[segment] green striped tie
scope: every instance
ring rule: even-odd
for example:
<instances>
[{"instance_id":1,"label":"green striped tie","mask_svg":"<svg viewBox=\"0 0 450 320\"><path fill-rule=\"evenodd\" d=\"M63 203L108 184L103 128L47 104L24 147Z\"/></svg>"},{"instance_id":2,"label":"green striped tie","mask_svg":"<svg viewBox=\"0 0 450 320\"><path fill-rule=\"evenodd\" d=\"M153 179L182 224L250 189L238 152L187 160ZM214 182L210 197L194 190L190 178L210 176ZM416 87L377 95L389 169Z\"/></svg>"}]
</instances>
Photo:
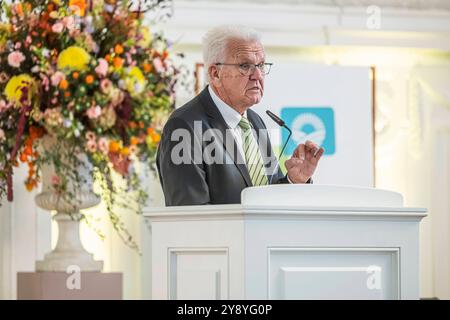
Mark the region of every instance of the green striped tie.
<instances>
[{"instance_id":1,"label":"green striped tie","mask_svg":"<svg viewBox=\"0 0 450 320\"><path fill-rule=\"evenodd\" d=\"M252 127L249 121L244 117L242 117L238 125L242 128L242 134L243 146L245 157L247 163L247 167L253 186L268 185L268 180L265 174L265 170L257 142L252 132Z\"/></svg>"}]
</instances>

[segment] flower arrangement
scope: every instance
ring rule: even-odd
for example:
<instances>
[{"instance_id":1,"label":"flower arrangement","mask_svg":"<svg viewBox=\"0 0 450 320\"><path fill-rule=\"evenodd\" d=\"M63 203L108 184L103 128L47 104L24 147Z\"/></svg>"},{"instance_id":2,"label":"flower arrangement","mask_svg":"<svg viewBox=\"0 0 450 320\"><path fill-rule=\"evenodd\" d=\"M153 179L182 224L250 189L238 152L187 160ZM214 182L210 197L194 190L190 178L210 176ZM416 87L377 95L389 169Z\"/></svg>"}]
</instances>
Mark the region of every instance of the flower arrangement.
<instances>
[{"instance_id":1,"label":"flower arrangement","mask_svg":"<svg viewBox=\"0 0 450 320\"><path fill-rule=\"evenodd\" d=\"M27 164L29 169L25 185L28 190L36 188L41 179L41 170L44 164L52 164L55 168L55 175L52 179L54 189L75 202L76 196L68 191L69 179L83 183L76 170L80 160L74 154L85 154L92 169L91 174L102 187L102 196L107 205L111 220L118 231L126 232L112 210L120 191L134 195L136 203L142 206L147 198L134 167L137 161L146 163L152 168L163 124L174 106L174 87L180 74L170 55L168 41L160 34L154 34L144 25L145 1L96 0L29 0L4 2L0 6L0 201L6 196L12 201L12 180L13 168L18 166L20 162ZM49 135L56 141L51 148L39 149L39 140ZM113 177L117 172L127 183L123 191L114 186ZM151 8L162 2L158 0Z\"/></svg>"}]
</instances>

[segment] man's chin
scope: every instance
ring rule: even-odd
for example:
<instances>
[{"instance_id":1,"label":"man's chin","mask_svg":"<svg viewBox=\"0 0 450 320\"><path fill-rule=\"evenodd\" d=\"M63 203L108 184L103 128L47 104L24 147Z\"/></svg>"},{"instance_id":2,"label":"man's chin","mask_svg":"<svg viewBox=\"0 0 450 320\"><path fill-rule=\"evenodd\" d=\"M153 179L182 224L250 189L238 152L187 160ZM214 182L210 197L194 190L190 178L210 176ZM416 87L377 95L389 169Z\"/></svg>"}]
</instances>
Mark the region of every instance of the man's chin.
<instances>
[{"instance_id":1,"label":"man's chin","mask_svg":"<svg viewBox=\"0 0 450 320\"><path fill-rule=\"evenodd\" d=\"M249 96L249 100L251 101L252 105L258 104L261 100L262 99L262 95L260 94L255 94L257 95L253 95Z\"/></svg>"}]
</instances>

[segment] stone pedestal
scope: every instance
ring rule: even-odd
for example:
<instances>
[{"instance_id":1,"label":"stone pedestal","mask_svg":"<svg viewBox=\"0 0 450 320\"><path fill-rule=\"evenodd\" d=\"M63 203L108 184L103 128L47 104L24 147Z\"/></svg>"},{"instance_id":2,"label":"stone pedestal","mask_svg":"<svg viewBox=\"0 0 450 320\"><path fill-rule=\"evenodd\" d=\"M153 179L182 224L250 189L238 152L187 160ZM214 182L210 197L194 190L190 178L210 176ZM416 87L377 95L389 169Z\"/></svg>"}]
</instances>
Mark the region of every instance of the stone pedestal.
<instances>
[{"instance_id":1,"label":"stone pedestal","mask_svg":"<svg viewBox=\"0 0 450 320\"><path fill-rule=\"evenodd\" d=\"M71 273L61 272L19 272L17 278L17 299L20 300L122 300L122 273L78 272Z\"/></svg>"}]
</instances>

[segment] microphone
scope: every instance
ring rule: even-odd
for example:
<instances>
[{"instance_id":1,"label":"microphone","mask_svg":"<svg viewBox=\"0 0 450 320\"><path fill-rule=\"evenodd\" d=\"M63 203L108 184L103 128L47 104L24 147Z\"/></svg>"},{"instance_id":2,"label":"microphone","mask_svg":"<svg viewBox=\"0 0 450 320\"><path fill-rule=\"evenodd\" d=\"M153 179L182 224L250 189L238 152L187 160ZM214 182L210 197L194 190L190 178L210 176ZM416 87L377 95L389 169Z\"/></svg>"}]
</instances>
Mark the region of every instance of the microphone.
<instances>
[{"instance_id":1,"label":"microphone","mask_svg":"<svg viewBox=\"0 0 450 320\"><path fill-rule=\"evenodd\" d=\"M292 133L291 129L287 126L283 120L269 110L266 110L266 114L275 122L281 127L283 127L289 131L289 133L288 137L285 142L282 148L277 160L280 158L283 153L284 149L285 149L290 138L292 134ZM277 161L277 164L275 168L272 173L271 178L269 182L270 185L274 176L275 171L278 169L279 165L279 161Z\"/></svg>"}]
</instances>

